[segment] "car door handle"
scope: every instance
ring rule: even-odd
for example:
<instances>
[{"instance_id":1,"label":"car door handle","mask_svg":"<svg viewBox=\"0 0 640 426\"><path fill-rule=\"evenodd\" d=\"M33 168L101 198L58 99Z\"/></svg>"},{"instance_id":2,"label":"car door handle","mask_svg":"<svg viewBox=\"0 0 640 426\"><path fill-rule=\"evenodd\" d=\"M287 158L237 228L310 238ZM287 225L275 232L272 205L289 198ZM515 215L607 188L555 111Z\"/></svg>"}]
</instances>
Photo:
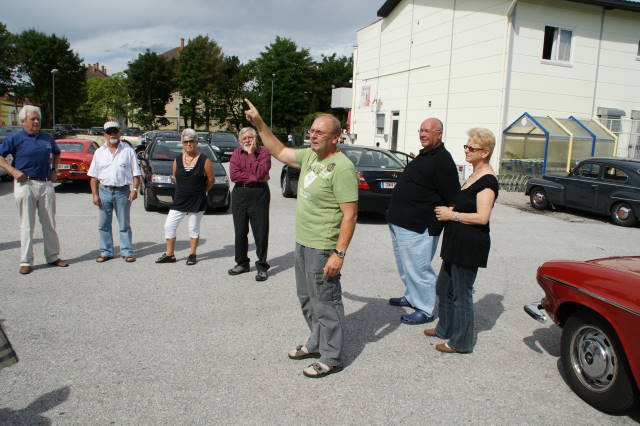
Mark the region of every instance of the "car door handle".
<instances>
[{"instance_id":1,"label":"car door handle","mask_svg":"<svg viewBox=\"0 0 640 426\"><path fill-rule=\"evenodd\" d=\"M599 186L596 184L592 184L591 186L592 188L596 188Z\"/></svg>"}]
</instances>

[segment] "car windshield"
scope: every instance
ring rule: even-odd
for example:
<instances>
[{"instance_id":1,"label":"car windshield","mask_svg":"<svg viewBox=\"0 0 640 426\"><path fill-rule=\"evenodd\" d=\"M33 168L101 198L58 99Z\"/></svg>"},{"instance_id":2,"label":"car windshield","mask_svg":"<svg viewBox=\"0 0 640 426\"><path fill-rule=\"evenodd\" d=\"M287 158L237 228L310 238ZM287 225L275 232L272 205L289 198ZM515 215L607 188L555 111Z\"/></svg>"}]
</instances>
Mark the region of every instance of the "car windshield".
<instances>
[{"instance_id":1,"label":"car windshield","mask_svg":"<svg viewBox=\"0 0 640 426\"><path fill-rule=\"evenodd\" d=\"M150 160L173 161L176 157L182 153L183 149L182 142L178 141L158 141L153 147L150 156ZM214 152L208 144L198 144L197 149L208 157L211 161L218 162L219 160Z\"/></svg>"},{"instance_id":2,"label":"car windshield","mask_svg":"<svg viewBox=\"0 0 640 426\"><path fill-rule=\"evenodd\" d=\"M225 142L236 143L237 141L236 137L234 134L230 133L213 133L211 139L213 143L221 142Z\"/></svg>"},{"instance_id":3,"label":"car windshield","mask_svg":"<svg viewBox=\"0 0 640 426\"><path fill-rule=\"evenodd\" d=\"M75 153L79 153L83 152L84 148L84 144L80 143L68 142L57 142L57 144L61 152Z\"/></svg>"},{"instance_id":4,"label":"car windshield","mask_svg":"<svg viewBox=\"0 0 640 426\"><path fill-rule=\"evenodd\" d=\"M342 152L353 162L356 167L389 168L404 168L404 165L398 158L391 154L386 152L376 150L362 149L343 149Z\"/></svg>"}]
</instances>

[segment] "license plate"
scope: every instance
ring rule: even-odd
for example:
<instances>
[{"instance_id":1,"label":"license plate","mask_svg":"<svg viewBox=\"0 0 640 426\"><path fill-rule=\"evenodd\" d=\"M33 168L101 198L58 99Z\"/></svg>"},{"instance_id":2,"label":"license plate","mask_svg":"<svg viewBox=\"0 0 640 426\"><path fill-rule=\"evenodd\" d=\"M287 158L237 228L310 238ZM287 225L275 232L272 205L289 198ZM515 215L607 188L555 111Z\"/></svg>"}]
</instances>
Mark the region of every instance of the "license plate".
<instances>
[{"instance_id":1,"label":"license plate","mask_svg":"<svg viewBox=\"0 0 640 426\"><path fill-rule=\"evenodd\" d=\"M66 170L70 169L70 165L68 164L59 164L57 168L59 170Z\"/></svg>"},{"instance_id":2,"label":"license plate","mask_svg":"<svg viewBox=\"0 0 640 426\"><path fill-rule=\"evenodd\" d=\"M229 151L225 152L225 155L232 155L233 153L233 151Z\"/></svg>"},{"instance_id":3,"label":"license plate","mask_svg":"<svg viewBox=\"0 0 640 426\"><path fill-rule=\"evenodd\" d=\"M384 189L392 189L395 187L396 183L397 182L381 182L381 188Z\"/></svg>"}]
</instances>

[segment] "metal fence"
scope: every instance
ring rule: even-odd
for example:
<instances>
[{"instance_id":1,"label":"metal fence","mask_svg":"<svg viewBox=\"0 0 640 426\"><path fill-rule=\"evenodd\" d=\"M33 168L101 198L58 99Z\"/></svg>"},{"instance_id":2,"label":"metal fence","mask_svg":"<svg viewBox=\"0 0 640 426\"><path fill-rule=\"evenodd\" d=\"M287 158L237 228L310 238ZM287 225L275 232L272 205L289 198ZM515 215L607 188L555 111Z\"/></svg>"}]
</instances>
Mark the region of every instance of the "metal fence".
<instances>
[{"instance_id":1,"label":"metal fence","mask_svg":"<svg viewBox=\"0 0 640 426\"><path fill-rule=\"evenodd\" d=\"M618 142L616 156L619 157L633 159L640 159L640 120L624 119L617 119L601 118L600 121L618 137Z\"/></svg>"}]
</instances>

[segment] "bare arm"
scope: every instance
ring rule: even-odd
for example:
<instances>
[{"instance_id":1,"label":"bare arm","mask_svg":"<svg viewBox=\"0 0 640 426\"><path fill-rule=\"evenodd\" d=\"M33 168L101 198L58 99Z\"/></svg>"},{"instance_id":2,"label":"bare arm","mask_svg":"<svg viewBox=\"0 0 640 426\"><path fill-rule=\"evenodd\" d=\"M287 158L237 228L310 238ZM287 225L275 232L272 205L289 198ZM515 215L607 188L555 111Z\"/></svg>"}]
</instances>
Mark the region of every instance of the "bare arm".
<instances>
[{"instance_id":1,"label":"bare arm","mask_svg":"<svg viewBox=\"0 0 640 426\"><path fill-rule=\"evenodd\" d=\"M98 191L99 182L97 178L91 177L90 180L90 186L92 194L92 201L94 205L99 206L100 206L101 202L99 195L99 189Z\"/></svg>"},{"instance_id":2,"label":"bare arm","mask_svg":"<svg viewBox=\"0 0 640 426\"><path fill-rule=\"evenodd\" d=\"M343 214L338 239L336 246L336 250L341 251L346 251L352 238L355 228L357 220L358 203L354 201L355 202L340 203L339 206ZM328 259L323 271L325 276L331 277L340 273L344 260L334 253Z\"/></svg>"},{"instance_id":3,"label":"bare arm","mask_svg":"<svg viewBox=\"0 0 640 426\"><path fill-rule=\"evenodd\" d=\"M212 162L207 158L205 162L204 168L207 179L206 192L208 192L214 184L215 182L215 175L213 169Z\"/></svg>"},{"instance_id":4,"label":"bare arm","mask_svg":"<svg viewBox=\"0 0 640 426\"><path fill-rule=\"evenodd\" d=\"M476 195L477 213L460 213L446 206L439 206L435 208L436 216L439 221L455 221L457 214L461 223L472 225L486 225L489 221L495 199L495 192L489 188L485 188Z\"/></svg>"},{"instance_id":5,"label":"bare arm","mask_svg":"<svg viewBox=\"0 0 640 426\"><path fill-rule=\"evenodd\" d=\"M60 154L53 154L52 157L52 168L51 173L49 179L54 183L57 179L57 170L60 158Z\"/></svg>"},{"instance_id":6,"label":"bare arm","mask_svg":"<svg viewBox=\"0 0 640 426\"><path fill-rule=\"evenodd\" d=\"M287 147L278 140L263 120L255 106L247 99L244 100L250 108L244 112L246 119L256 128L265 147L269 152L269 153L282 162L293 167L299 168L300 166L296 160L295 149Z\"/></svg>"},{"instance_id":7,"label":"bare arm","mask_svg":"<svg viewBox=\"0 0 640 426\"><path fill-rule=\"evenodd\" d=\"M0 157L0 166L13 176L15 180L19 181L23 181L26 179L26 175L24 173L17 169L13 167L7 162L5 157L1 156Z\"/></svg>"}]
</instances>

